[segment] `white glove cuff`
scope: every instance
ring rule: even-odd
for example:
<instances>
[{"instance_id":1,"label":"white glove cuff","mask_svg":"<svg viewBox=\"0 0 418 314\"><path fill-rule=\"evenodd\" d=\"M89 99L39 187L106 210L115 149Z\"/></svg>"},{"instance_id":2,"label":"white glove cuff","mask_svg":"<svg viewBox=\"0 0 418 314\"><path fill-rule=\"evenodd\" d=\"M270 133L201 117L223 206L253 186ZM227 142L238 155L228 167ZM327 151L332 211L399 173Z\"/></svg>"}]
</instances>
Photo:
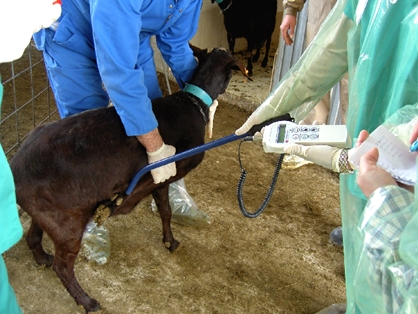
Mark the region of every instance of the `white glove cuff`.
<instances>
[{"instance_id":1,"label":"white glove cuff","mask_svg":"<svg viewBox=\"0 0 418 314\"><path fill-rule=\"evenodd\" d=\"M163 144L158 150L153 152L148 152L147 150L147 155L152 157L155 156L159 155L165 148L165 144L163 142Z\"/></svg>"}]
</instances>

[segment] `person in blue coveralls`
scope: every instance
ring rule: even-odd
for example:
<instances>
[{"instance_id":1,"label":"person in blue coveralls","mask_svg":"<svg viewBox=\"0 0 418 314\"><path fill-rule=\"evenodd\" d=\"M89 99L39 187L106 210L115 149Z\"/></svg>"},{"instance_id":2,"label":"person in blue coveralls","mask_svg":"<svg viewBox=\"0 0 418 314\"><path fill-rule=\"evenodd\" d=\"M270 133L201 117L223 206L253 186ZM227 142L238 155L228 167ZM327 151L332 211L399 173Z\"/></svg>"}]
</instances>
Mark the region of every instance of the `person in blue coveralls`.
<instances>
[{"instance_id":1,"label":"person in blue coveralls","mask_svg":"<svg viewBox=\"0 0 418 314\"><path fill-rule=\"evenodd\" d=\"M0 2L0 41L2 44L0 51L0 62L10 62L21 57L25 49L28 45L34 32L38 31L41 27L49 27L60 16L61 8L59 1L47 0L22 0L20 1L4 1ZM0 144L0 313L11 314L18 314L22 313L17 301L16 296L12 287L9 282L7 270L2 255L21 239L23 231L19 218L12 173L3 149ZM3 86L0 81L0 114L3 92ZM12 27L9 26L15 24L19 20L19 25Z\"/></svg>"},{"instance_id":2,"label":"person in blue coveralls","mask_svg":"<svg viewBox=\"0 0 418 314\"><path fill-rule=\"evenodd\" d=\"M175 147L164 144L158 129L158 124L151 105L151 100L162 95L158 82L151 43L151 37L155 36L157 46L181 89L191 78L197 66L197 62L188 43L196 33L202 4L202 0L131 0L119 1L97 0L65 0L62 5L62 16L50 28L41 30L33 36L38 49L42 50L49 80L54 93L59 113L62 118L90 109L108 106L110 100L120 117L128 136L136 136L139 141L147 150L149 163L154 162L175 154ZM175 162L150 170L155 183L163 182L176 174Z\"/></svg>"}]
</instances>

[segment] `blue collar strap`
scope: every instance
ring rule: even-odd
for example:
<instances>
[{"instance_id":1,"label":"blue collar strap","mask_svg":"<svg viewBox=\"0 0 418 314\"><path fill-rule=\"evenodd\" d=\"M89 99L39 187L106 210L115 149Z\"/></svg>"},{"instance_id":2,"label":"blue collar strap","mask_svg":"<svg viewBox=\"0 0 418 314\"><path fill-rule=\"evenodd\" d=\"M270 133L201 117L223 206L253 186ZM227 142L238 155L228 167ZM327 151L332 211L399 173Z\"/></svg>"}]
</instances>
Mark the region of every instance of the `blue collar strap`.
<instances>
[{"instance_id":1,"label":"blue collar strap","mask_svg":"<svg viewBox=\"0 0 418 314\"><path fill-rule=\"evenodd\" d=\"M219 4L223 2L223 0L217 0L215 1Z\"/></svg>"},{"instance_id":2,"label":"blue collar strap","mask_svg":"<svg viewBox=\"0 0 418 314\"><path fill-rule=\"evenodd\" d=\"M197 86L192 84L186 84L186 85L183 90L184 91L189 93L197 97L203 101L208 107L210 107L213 101L212 99L204 90Z\"/></svg>"}]
</instances>

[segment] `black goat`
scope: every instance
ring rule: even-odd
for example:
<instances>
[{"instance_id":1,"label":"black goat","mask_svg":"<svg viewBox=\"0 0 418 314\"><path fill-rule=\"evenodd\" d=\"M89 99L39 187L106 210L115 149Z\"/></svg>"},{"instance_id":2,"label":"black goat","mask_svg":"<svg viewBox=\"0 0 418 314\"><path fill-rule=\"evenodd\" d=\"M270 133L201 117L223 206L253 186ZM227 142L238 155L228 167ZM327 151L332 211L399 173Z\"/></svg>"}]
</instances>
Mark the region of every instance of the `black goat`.
<instances>
[{"instance_id":1,"label":"black goat","mask_svg":"<svg viewBox=\"0 0 418 314\"><path fill-rule=\"evenodd\" d=\"M268 62L268 55L270 48L271 38L275 28L277 8L277 0L211 0L212 3L217 2L224 16L224 23L227 33L227 39L230 51L234 54L235 39L244 37L247 41L247 67L248 73L251 77L253 68L252 63L258 61L260 54L260 49L266 44L266 52L261 64L262 67L266 67ZM257 53L253 56L252 53L255 48Z\"/></svg>"},{"instance_id":2,"label":"black goat","mask_svg":"<svg viewBox=\"0 0 418 314\"><path fill-rule=\"evenodd\" d=\"M57 275L76 303L83 306L87 312L100 310L99 302L89 297L77 282L74 272L74 263L79 252L83 233L87 224L94 216L98 207L106 206L110 215L127 214L147 195L152 194L161 216L163 231L163 241L170 251L174 251L180 243L173 237L170 225L171 213L168 197L169 184L182 178L203 160L204 152L176 162L177 175L162 183L155 185L150 172L143 176L129 195L124 192L138 170L147 165L147 156L144 148L135 137L128 137L118 115L113 107L109 107L87 111L55 122L39 126L32 131L11 160L11 165L16 187L17 203L33 218L26 237L27 243L37 263L41 265L52 266ZM178 153L204 144L205 126L209 109L201 99L185 91L180 91L171 95L153 100L153 110L158 120L160 133L165 143L175 146ZM224 93L234 70L240 70L245 74L244 69L230 53L223 50L215 49L210 52L194 48L195 55L199 58L199 65L190 83L203 90L213 99ZM44 231L54 243L55 256L46 253L41 245ZM114 195L119 195L119 201L112 200Z\"/></svg>"}]
</instances>

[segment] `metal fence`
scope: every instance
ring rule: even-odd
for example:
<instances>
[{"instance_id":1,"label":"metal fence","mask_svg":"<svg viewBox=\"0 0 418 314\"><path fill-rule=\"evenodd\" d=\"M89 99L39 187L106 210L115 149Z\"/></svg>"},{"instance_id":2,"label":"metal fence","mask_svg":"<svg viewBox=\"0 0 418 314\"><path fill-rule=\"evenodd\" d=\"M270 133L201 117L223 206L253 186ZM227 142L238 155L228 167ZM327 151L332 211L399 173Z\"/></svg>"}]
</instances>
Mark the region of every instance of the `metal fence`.
<instances>
[{"instance_id":1,"label":"metal fence","mask_svg":"<svg viewBox=\"0 0 418 314\"><path fill-rule=\"evenodd\" d=\"M41 52L40 52L30 44L25 51L21 58L13 62L0 64L0 73L3 86L3 95L0 125L0 142L9 160L17 148L33 128L45 122L59 119L52 91L50 89Z\"/></svg>"},{"instance_id":2,"label":"metal fence","mask_svg":"<svg viewBox=\"0 0 418 314\"><path fill-rule=\"evenodd\" d=\"M25 51L22 57L15 61L10 63L0 63L0 75L2 84L4 88L0 123L0 142L7 157L10 160L16 150L32 129L43 123L58 120L60 117L56 107L54 96L49 84L43 58L42 53L35 48L32 42ZM169 80L171 75L158 50L155 56L163 63L163 73L158 74L164 95L171 94L171 89Z\"/></svg>"}]
</instances>

